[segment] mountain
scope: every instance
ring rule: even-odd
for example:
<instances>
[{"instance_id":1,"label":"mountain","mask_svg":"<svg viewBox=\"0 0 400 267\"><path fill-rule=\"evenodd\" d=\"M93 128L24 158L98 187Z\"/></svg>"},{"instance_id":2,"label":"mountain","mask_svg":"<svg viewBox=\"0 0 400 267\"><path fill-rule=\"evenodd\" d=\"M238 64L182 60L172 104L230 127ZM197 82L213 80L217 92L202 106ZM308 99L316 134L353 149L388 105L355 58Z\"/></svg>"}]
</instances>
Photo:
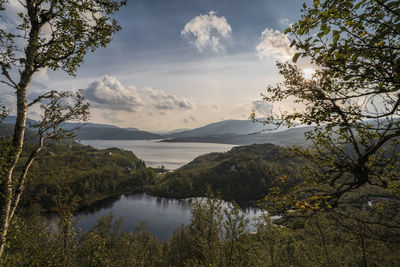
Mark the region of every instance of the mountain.
<instances>
[{"instance_id":1,"label":"mountain","mask_svg":"<svg viewBox=\"0 0 400 267\"><path fill-rule=\"evenodd\" d=\"M112 128L90 127L83 127L75 131L75 134L78 140L142 140L159 139L163 139L163 136L144 131L134 131L125 129L117 128Z\"/></svg>"},{"instance_id":2,"label":"mountain","mask_svg":"<svg viewBox=\"0 0 400 267\"><path fill-rule=\"evenodd\" d=\"M225 135L229 134L234 135L242 135L251 134L267 130L271 130L275 127L272 125L264 125L261 123L254 122L250 120L225 120L218 122L214 123L198 128L191 130L175 133L167 134L166 137L171 138L196 137L202 136ZM283 128L279 130L285 130Z\"/></svg>"},{"instance_id":3,"label":"mountain","mask_svg":"<svg viewBox=\"0 0 400 267\"><path fill-rule=\"evenodd\" d=\"M118 127L113 125L105 124L90 123L74 122L68 122L61 124L61 126L66 129L70 130L78 128L100 128L117 129L121 129Z\"/></svg>"},{"instance_id":4,"label":"mountain","mask_svg":"<svg viewBox=\"0 0 400 267\"><path fill-rule=\"evenodd\" d=\"M13 124L5 123L1 123L0 126L0 136L3 136L7 138L13 135L14 126ZM37 140L37 132L34 131L30 129L26 129L25 134L25 139L26 141Z\"/></svg>"},{"instance_id":5,"label":"mountain","mask_svg":"<svg viewBox=\"0 0 400 267\"><path fill-rule=\"evenodd\" d=\"M194 129L178 129L168 132L153 132L141 131L140 129L132 127L126 128L120 128L114 125L91 123L69 122L64 123L60 126L69 130L75 129L74 131L78 140L134 140L167 139L162 142L192 142L219 143L243 145L270 143L283 146L294 145L302 145L306 143L304 132L313 128L309 127L288 129L284 128L277 130L266 131L269 129L273 129L274 125L264 125L260 123L255 123L250 120L225 120ZM3 123L10 124L15 123L15 116L8 116ZM37 121L27 118L27 128L33 129L28 126L31 124L37 123Z\"/></svg>"},{"instance_id":6,"label":"mountain","mask_svg":"<svg viewBox=\"0 0 400 267\"><path fill-rule=\"evenodd\" d=\"M173 134L180 133L185 131L189 131L193 129L187 128L180 128L182 129L177 129L169 131L151 131L154 133L165 136Z\"/></svg>"},{"instance_id":7,"label":"mountain","mask_svg":"<svg viewBox=\"0 0 400 267\"><path fill-rule=\"evenodd\" d=\"M84 127L89 128L111 128L118 129L119 127L113 125L105 124L92 123L72 122L66 122L61 124L62 127L69 130L76 128ZM6 117L4 121L1 123L8 124L15 124L16 118L17 117L11 115ZM39 122L33 119L27 118L27 127L30 128L30 125L38 123Z\"/></svg>"},{"instance_id":8,"label":"mountain","mask_svg":"<svg viewBox=\"0 0 400 267\"><path fill-rule=\"evenodd\" d=\"M124 128L125 130L134 131L142 131L140 129L133 127L127 127L129 128Z\"/></svg>"},{"instance_id":9,"label":"mountain","mask_svg":"<svg viewBox=\"0 0 400 267\"><path fill-rule=\"evenodd\" d=\"M303 145L309 144L304 135L304 133L313 129L313 127L301 127L297 128L293 128L278 132L269 132L254 134L238 135L232 134L212 135L204 136L184 137L172 138L163 140L162 142L190 142L213 143L234 144L239 145L262 144L266 143L270 143L276 145L284 146Z\"/></svg>"},{"instance_id":10,"label":"mountain","mask_svg":"<svg viewBox=\"0 0 400 267\"><path fill-rule=\"evenodd\" d=\"M2 124L15 124L16 118L16 116L7 116L2 122ZM37 121L29 118L28 117L26 121L27 123L27 127L30 128L30 124L34 124L38 122Z\"/></svg>"},{"instance_id":11,"label":"mountain","mask_svg":"<svg viewBox=\"0 0 400 267\"><path fill-rule=\"evenodd\" d=\"M159 139L163 139L164 137L160 135L140 130L136 128L128 128L124 129L113 125L92 123L68 122L61 124L60 126L68 130L73 130L78 140L140 140ZM16 116L8 116L1 125L0 133L4 133L5 136L12 134L12 129L11 125L15 123ZM28 132L30 136L35 136L35 129L30 127L31 124L37 123L37 121L27 118L27 126L28 130L33 130Z\"/></svg>"}]
</instances>

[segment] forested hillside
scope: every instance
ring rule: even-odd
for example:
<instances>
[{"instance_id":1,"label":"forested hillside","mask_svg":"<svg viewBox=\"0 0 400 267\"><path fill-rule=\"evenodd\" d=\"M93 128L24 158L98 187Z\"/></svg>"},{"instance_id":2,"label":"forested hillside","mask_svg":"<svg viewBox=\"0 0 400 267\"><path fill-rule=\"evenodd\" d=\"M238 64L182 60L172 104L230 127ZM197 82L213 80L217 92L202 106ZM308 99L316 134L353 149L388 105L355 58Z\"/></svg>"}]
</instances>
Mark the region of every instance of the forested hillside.
<instances>
[{"instance_id":1,"label":"forested hillside","mask_svg":"<svg viewBox=\"0 0 400 267\"><path fill-rule=\"evenodd\" d=\"M160 180L159 183L150 189L150 193L160 196L179 197L187 197L204 196L207 191L208 184L214 192L220 192L223 198L229 200L257 200L264 197L269 188L275 186L274 181L277 177L284 176L288 177L288 185L292 185L297 182L296 173L297 168L304 165L305 161L298 158L293 158L287 157L288 151L284 148L269 144L254 145L235 147L231 151L224 153L213 153L204 155L198 157L188 164L173 172L165 174Z\"/></svg>"},{"instance_id":2,"label":"forested hillside","mask_svg":"<svg viewBox=\"0 0 400 267\"><path fill-rule=\"evenodd\" d=\"M78 208L89 205L97 201L108 197L125 193L130 193L142 190L145 185L153 184L156 180L155 172L150 168L146 168L145 163L139 159L131 152L114 148L102 150L98 150L91 147L74 144L73 145L51 144L41 153L37 160L33 165L29 181L26 187L23 197L23 206L28 206L34 203L38 203L45 211L53 211L61 205L70 205L70 208ZM27 156L32 144L27 144L24 148L22 156L23 158Z\"/></svg>"}]
</instances>

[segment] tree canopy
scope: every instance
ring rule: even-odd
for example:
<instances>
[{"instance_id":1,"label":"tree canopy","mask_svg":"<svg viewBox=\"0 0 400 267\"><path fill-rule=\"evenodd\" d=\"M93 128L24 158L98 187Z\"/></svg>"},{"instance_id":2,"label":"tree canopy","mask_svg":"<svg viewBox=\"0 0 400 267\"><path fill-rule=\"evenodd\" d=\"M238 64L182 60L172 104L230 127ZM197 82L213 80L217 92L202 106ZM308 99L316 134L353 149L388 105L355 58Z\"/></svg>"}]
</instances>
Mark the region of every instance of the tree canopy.
<instances>
[{"instance_id":1,"label":"tree canopy","mask_svg":"<svg viewBox=\"0 0 400 267\"><path fill-rule=\"evenodd\" d=\"M0 262L3 254L8 229L22 194L30 166L42 148L44 138L59 138L69 134L59 127L63 121L75 119L86 120L88 113L88 105L78 93L51 91L47 92L28 103L27 96L30 83L34 74L40 70L46 68L53 70L62 70L73 76L87 52L96 50L100 46L105 46L110 42L112 37L120 28L113 16L127 1L111 0L26 0L17 2L22 6L18 15L19 20L14 22L16 28L10 27L0 29L0 59L1 75L0 82L14 90L16 95L16 120L11 142L7 142L7 151L1 159L0 188ZM15 175L14 171L19 161L24 141L27 113L29 108L39 103L43 113L41 122L35 125L38 129L40 137L38 144L26 161L21 175ZM0 0L0 18L9 13L8 0Z\"/></svg>"},{"instance_id":2,"label":"tree canopy","mask_svg":"<svg viewBox=\"0 0 400 267\"><path fill-rule=\"evenodd\" d=\"M298 192L291 197L287 207L316 209L336 207L343 196L366 185L384 188L393 193L399 193L399 152L398 145L400 130L400 2L388 0L343 0L323 1L315 0L311 6L304 4L301 19L285 31L292 37L292 45L298 50L290 63L277 63L278 68L284 79L283 83L273 86L269 86L263 100L277 104L289 99L297 104L297 109L279 113L271 113L265 122L280 125L296 126L300 124L315 126L315 130L307 132L307 137L314 144L307 148L294 148L295 152L311 160L315 164L304 168L303 174L307 179L308 188L302 194ZM317 70L310 80L305 78L301 68L295 65L299 58L310 61Z\"/></svg>"}]
</instances>

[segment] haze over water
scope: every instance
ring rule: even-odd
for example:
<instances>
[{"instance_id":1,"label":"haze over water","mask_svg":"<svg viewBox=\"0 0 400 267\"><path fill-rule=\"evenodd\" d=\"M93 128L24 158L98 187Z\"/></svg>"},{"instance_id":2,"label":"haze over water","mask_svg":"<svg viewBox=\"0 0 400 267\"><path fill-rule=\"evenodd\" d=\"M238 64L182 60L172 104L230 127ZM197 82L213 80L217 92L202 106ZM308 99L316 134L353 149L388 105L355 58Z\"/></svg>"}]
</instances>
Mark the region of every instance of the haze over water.
<instances>
[{"instance_id":1,"label":"haze over water","mask_svg":"<svg viewBox=\"0 0 400 267\"><path fill-rule=\"evenodd\" d=\"M83 140L80 142L84 145L90 145L98 149L102 149L115 147L131 151L139 158L145 161L146 165L150 167L158 167L163 164L166 168L166 169L173 170L178 168L188 163L198 156L213 152L226 152L236 145L207 143L177 143L159 142L159 140Z\"/></svg>"}]
</instances>

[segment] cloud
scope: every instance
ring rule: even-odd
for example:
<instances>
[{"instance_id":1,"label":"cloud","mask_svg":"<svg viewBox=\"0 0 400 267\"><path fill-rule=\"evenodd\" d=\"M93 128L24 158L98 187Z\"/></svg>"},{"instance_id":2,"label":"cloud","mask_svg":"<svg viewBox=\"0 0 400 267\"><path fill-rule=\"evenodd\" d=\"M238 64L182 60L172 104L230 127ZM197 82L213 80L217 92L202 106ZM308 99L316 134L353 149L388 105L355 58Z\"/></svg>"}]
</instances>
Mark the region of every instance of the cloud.
<instances>
[{"instance_id":1,"label":"cloud","mask_svg":"<svg viewBox=\"0 0 400 267\"><path fill-rule=\"evenodd\" d=\"M5 8L6 12L3 12L2 16L0 18L0 23L2 27L3 30L15 32L16 31L16 27L19 22L21 22L21 19L18 14L21 13L26 14L26 8L19 2L21 1L6 1L5 6Z\"/></svg>"},{"instance_id":2,"label":"cloud","mask_svg":"<svg viewBox=\"0 0 400 267\"><path fill-rule=\"evenodd\" d=\"M11 108L11 109L15 108L16 104L16 97L11 90L5 90L1 88L0 89L0 107L3 106L8 107L6 108Z\"/></svg>"},{"instance_id":3,"label":"cloud","mask_svg":"<svg viewBox=\"0 0 400 267\"><path fill-rule=\"evenodd\" d=\"M37 81L45 81L49 80L48 73L48 69L46 68L42 68L37 72L36 73L34 77Z\"/></svg>"},{"instance_id":4,"label":"cloud","mask_svg":"<svg viewBox=\"0 0 400 267\"><path fill-rule=\"evenodd\" d=\"M30 84L31 87L35 87L43 90L48 90L48 86L44 83L33 80L32 80Z\"/></svg>"},{"instance_id":5,"label":"cloud","mask_svg":"<svg viewBox=\"0 0 400 267\"><path fill-rule=\"evenodd\" d=\"M260 58L270 57L274 57L280 60L287 60L292 58L295 52L294 48L290 47L290 42L287 36L283 33L277 30L266 28L262 33L260 40L260 43L256 46L256 50L257 50Z\"/></svg>"},{"instance_id":6,"label":"cloud","mask_svg":"<svg viewBox=\"0 0 400 267\"><path fill-rule=\"evenodd\" d=\"M196 122L197 120L194 116L190 115L188 118L184 118L183 121L186 125L187 124L190 122Z\"/></svg>"},{"instance_id":7,"label":"cloud","mask_svg":"<svg viewBox=\"0 0 400 267\"><path fill-rule=\"evenodd\" d=\"M271 113L272 109L273 109L273 105L265 101L259 100L252 102L253 109L254 111L259 113L263 115L267 115L267 114Z\"/></svg>"},{"instance_id":8,"label":"cloud","mask_svg":"<svg viewBox=\"0 0 400 267\"><path fill-rule=\"evenodd\" d=\"M286 28L290 26L292 24L288 18L282 18L278 20L279 25Z\"/></svg>"},{"instance_id":9,"label":"cloud","mask_svg":"<svg viewBox=\"0 0 400 267\"><path fill-rule=\"evenodd\" d=\"M103 112L102 115L104 119L113 123L117 123L120 124L125 123L125 120L123 120L119 119L116 113L114 112Z\"/></svg>"},{"instance_id":10,"label":"cloud","mask_svg":"<svg viewBox=\"0 0 400 267\"><path fill-rule=\"evenodd\" d=\"M218 52L224 49L220 41L225 38L229 37L232 30L225 17L218 17L214 11L210 11L208 14L196 16L192 20L187 23L181 33L181 35L185 38L201 52L207 49L210 49L215 52Z\"/></svg>"},{"instance_id":11,"label":"cloud","mask_svg":"<svg viewBox=\"0 0 400 267\"><path fill-rule=\"evenodd\" d=\"M129 112L133 112L139 107L143 105L143 104L139 96L137 96L137 91L135 87L131 86L125 87L114 77L106 75L101 81L95 81L89 85L89 87L80 91L86 99L90 101L96 107L101 107L107 109L120 110L124 110Z\"/></svg>"},{"instance_id":12,"label":"cloud","mask_svg":"<svg viewBox=\"0 0 400 267\"><path fill-rule=\"evenodd\" d=\"M189 110L194 108L194 104L189 100L183 97L179 97L172 95L166 94L164 91L160 90L155 90L149 87L145 87L143 91L147 94L155 108L163 110Z\"/></svg>"}]
</instances>

